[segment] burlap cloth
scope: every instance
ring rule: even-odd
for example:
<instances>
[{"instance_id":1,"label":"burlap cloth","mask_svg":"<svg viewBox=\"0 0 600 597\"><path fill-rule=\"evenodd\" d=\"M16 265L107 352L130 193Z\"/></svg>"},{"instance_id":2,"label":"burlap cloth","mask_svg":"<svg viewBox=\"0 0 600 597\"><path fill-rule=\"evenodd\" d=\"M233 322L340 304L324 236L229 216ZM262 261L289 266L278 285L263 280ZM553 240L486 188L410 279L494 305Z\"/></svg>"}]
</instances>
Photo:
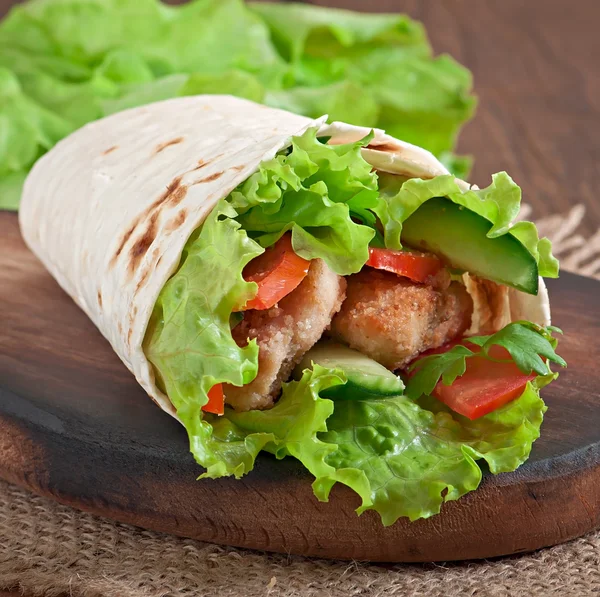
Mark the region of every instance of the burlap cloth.
<instances>
[{"instance_id":1,"label":"burlap cloth","mask_svg":"<svg viewBox=\"0 0 600 597\"><path fill-rule=\"evenodd\" d=\"M407 596L424 597L466 595L475 597L552 596L600 596L600 531L566 544L527 555L488 561L431 565L393 565L381 566L268 554L207 544L152 532L106 520L68 508L0 481L0 588L17 588L30 595L97 597L255 597L351 597ZM542 233L552 238L564 269L600 278L600 230L587 240L576 232L584 214L583 207L576 206L569 214L547 218L538 223Z\"/></svg>"}]
</instances>

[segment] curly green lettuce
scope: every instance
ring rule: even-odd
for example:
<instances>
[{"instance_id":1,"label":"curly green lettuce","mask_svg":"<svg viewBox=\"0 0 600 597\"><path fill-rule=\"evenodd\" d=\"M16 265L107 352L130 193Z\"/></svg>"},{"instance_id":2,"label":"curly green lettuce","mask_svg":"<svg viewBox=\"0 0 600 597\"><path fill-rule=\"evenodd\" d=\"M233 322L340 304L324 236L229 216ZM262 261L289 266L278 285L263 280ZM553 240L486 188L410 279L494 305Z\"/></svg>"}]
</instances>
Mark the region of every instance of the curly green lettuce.
<instances>
[{"instance_id":1,"label":"curly green lettuce","mask_svg":"<svg viewBox=\"0 0 600 597\"><path fill-rule=\"evenodd\" d=\"M345 382L344 372L324 369L316 364L313 370L306 370L301 380L284 384L281 398L271 410L238 413L227 408L224 416L205 415L204 424L212 426L212 432L205 441L203 456L209 464L201 478L214 478L229 475L241 476L251 471L260 450L272 453L279 459L290 456L299 460L314 477L313 489L318 500L327 501L334 483L342 483L356 492L363 501L356 513L374 509L387 527L403 516L415 520L438 514L445 501L455 500L478 487L483 473L477 461L484 460L493 474L516 470L528 457L533 443L539 436L545 408L535 381L529 384L520 398L499 410L473 422L453 412L431 397L417 404L403 396L355 401L332 401L319 396L324 390Z\"/></svg>"},{"instance_id":2,"label":"curly green lettuce","mask_svg":"<svg viewBox=\"0 0 600 597\"><path fill-rule=\"evenodd\" d=\"M337 274L346 275L359 271L367 260L369 243L376 234L374 227L362 225L353 220L354 215L359 216L364 205L377 205L377 176L361 154L362 142L340 145L327 145L318 141L316 129L311 129L301 136L293 138L291 149L260 165L259 170L233 192L228 200L240 215L237 219L252 238L264 247L272 246L288 229L292 231L292 244L295 252L306 259L322 258Z\"/></svg>"},{"instance_id":3,"label":"curly green lettuce","mask_svg":"<svg viewBox=\"0 0 600 597\"><path fill-rule=\"evenodd\" d=\"M351 207L359 194L376 199L377 177L361 156L359 144L328 146L316 139L316 130L310 130L293 140L291 147L260 166L259 170L217 205L200 228L194 233L185 246L179 268L162 289L155 305L144 341L144 352L154 368L158 385L168 395L189 435L191 450L198 462L212 473L234 474L239 462L233 468L226 464L225 453L209 447L213 441L213 426L203 418L202 408L208 401L208 392L214 384L225 383L241 386L253 380L258 371L258 347L255 341L240 349L231 336L230 320L233 310L254 296L258 285L245 282L241 274L246 264L276 240L287 230L291 230L294 249L306 259L322 258L341 275L359 271L368 258L368 246L375 233L373 228L353 222Z\"/></svg>"},{"instance_id":4,"label":"curly green lettuce","mask_svg":"<svg viewBox=\"0 0 600 597\"><path fill-rule=\"evenodd\" d=\"M492 175L492 183L484 189L476 189L464 190L459 187L455 178L449 175L441 176L426 180L416 178L407 180L396 176L380 174L379 179L380 199L378 205L373 210L379 218L383 227L386 246L392 249L402 249L401 239L403 223L422 205L430 199L437 197L445 197L483 217L492 224L487 236L494 239L507 233L517 238L534 257L541 277L558 278L559 263L551 251L551 242L546 238L540 239L534 223L523 221L512 224L520 209L521 189L505 171Z\"/></svg>"},{"instance_id":5,"label":"curly green lettuce","mask_svg":"<svg viewBox=\"0 0 600 597\"><path fill-rule=\"evenodd\" d=\"M485 460L493 474L515 470L528 458L533 443L539 436L545 406L533 381L517 400L490 414L473 421L452 412L434 399L428 403L418 404L403 396L381 399L336 402L333 414L327 421L328 432L318 434L320 440L337 448L324 459L324 465L315 472L314 492L320 500L327 500L334 482L344 483L356 491L362 499L358 514L370 509L378 512L385 526L392 525L399 517L407 517L412 521L438 514L444 501L455 500L478 487L483 474L476 460Z\"/></svg>"},{"instance_id":6,"label":"curly green lettuce","mask_svg":"<svg viewBox=\"0 0 600 597\"><path fill-rule=\"evenodd\" d=\"M31 0L15 7L0 24L0 137L29 149L19 152L19 158L0 159L0 199L3 207L17 208L23 181L33 163L59 140L86 123L121 110L178 96L209 93L230 94L313 117L329 114L331 119L381 128L442 155L462 177L467 162L450 157L460 127L471 117L476 100L470 95L471 73L446 56L434 60L422 26L403 15L369 15L309 6L264 4L248 5L241 0L194 0L176 8L155 0ZM20 100L5 102L6 95L14 96L16 86Z\"/></svg>"},{"instance_id":7,"label":"curly green lettuce","mask_svg":"<svg viewBox=\"0 0 600 597\"><path fill-rule=\"evenodd\" d=\"M333 120L341 120L353 124L383 128L391 135L427 148L437 154L452 150L461 125L473 115L476 102L470 94L472 84L471 73L447 55L433 59L423 26L402 14L364 14L343 10L298 4L252 3L252 10L264 20L280 53L288 62L295 85L282 93L275 92L269 100L275 103L289 102L303 113L317 117L323 101L328 101L328 112ZM352 83L352 95L344 94L343 84ZM348 97L356 97L356 101L348 101Z\"/></svg>"},{"instance_id":8,"label":"curly green lettuce","mask_svg":"<svg viewBox=\"0 0 600 597\"><path fill-rule=\"evenodd\" d=\"M216 462L206 446L212 434L212 427L203 420L201 408L208 402L208 390L217 383L228 383L240 386L250 382L256 375L258 364L258 347L255 340L241 349L233 340L230 329L230 315L237 305L251 298L256 293L256 285L245 282L242 276L242 269L252 258L263 252L260 246L249 238L234 219L236 211L225 202L221 202L210 214L204 224L186 245L179 270L164 286L154 307L144 342L144 352L154 368L158 386L168 395L188 433L191 450L199 463L207 468Z\"/></svg>"}]
</instances>

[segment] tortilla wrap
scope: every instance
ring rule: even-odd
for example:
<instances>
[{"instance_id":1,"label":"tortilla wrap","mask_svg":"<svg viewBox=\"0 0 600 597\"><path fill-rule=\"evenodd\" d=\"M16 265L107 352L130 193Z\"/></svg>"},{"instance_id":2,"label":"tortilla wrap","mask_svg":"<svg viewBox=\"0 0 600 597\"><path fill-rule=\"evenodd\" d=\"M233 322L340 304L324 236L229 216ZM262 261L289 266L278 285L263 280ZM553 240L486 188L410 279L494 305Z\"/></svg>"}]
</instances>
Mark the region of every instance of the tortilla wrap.
<instances>
[{"instance_id":1,"label":"tortilla wrap","mask_svg":"<svg viewBox=\"0 0 600 597\"><path fill-rule=\"evenodd\" d=\"M229 96L208 95L173 99L122 112L92 123L72 134L39 160L26 181L19 216L24 240L62 287L88 315L144 389L166 411L176 417L174 406L156 385L153 370L141 347L152 309L163 286L177 268L185 242L202 223L214 206L258 169L260 164L288 145L291 137L318 125L333 144L361 140L371 129L339 123L324 125L327 116L315 120ZM364 158L377 169L410 177L430 178L449 172L430 152L374 130L374 137L363 151ZM548 298L542 280L537 298L494 285L499 295L496 302L477 300L482 291L474 280L466 283L475 300L474 332L485 323L525 318L541 324L549 323ZM470 185L460 180L461 188Z\"/></svg>"}]
</instances>

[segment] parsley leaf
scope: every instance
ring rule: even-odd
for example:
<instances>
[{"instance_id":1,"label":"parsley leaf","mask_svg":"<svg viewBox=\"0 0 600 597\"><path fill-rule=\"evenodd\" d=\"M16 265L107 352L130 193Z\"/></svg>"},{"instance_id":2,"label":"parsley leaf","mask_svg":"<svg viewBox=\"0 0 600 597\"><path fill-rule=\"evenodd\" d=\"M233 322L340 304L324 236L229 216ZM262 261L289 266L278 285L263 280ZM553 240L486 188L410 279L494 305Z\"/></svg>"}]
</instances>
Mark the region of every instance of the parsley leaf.
<instances>
[{"instance_id":1,"label":"parsley leaf","mask_svg":"<svg viewBox=\"0 0 600 597\"><path fill-rule=\"evenodd\" d=\"M494 345L502 346L509 352L513 360L522 372L527 374L534 372L541 376L551 373L548 361L556 363L565 368L567 363L554 351L557 341L546 328L526 321L520 321L509 324L495 334L489 337L482 346L481 355L493 361L489 354L490 348ZM546 362L540 357L546 357Z\"/></svg>"},{"instance_id":2,"label":"parsley leaf","mask_svg":"<svg viewBox=\"0 0 600 597\"><path fill-rule=\"evenodd\" d=\"M405 394L414 400L418 399L421 395L430 395L441 377L446 385L451 385L456 378L464 374L466 367L466 359L476 354L464 345L457 345L444 353L427 356L420 359L414 363L409 368L409 373L416 369L416 373L407 380L406 385Z\"/></svg>"},{"instance_id":3,"label":"parsley leaf","mask_svg":"<svg viewBox=\"0 0 600 597\"><path fill-rule=\"evenodd\" d=\"M475 336L463 339L465 343L479 346L480 350L473 350L463 344L459 344L442 353L426 356L413 363L408 369L410 375L406 383L405 395L416 401L421 396L430 395L440 380L446 385L451 385L456 379L464 374L466 369L466 359L477 355L492 362L498 361L490 355L490 349L495 345L504 347L520 370L527 375L533 372L540 376L553 375L548 362L553 362L565 368L567 363L555 352L558 340L552 336L552 332L562 333L558 328L541 326L525 321L512 322L491 336Z\"/></svg>"}]
</instances>

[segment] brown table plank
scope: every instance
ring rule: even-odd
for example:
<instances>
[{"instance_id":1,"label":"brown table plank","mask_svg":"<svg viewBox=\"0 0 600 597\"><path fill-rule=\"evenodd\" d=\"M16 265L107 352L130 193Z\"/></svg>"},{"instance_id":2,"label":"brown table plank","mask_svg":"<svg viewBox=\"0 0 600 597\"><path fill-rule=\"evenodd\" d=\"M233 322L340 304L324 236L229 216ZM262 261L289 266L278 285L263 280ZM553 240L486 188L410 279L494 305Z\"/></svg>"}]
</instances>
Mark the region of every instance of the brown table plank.
<instances>
[{"instance_id":1,"label":"brown table plank","mask_svg":"<svg viewBox=\"0 0 600 597\"><path fill-rule=\"evenodd\" d=\"M600 179L600 150L596 139L600 120L600 37L597 32L597 24L600 20L600 0L504 0L500 2L483 2L479 0L454 0L450 2L435 0L376 0L366 3L362 0L317 0L311 3L363 10L405 12L425 23L436 52L448 52L473 71L476 91L481 100L476 118L465 130L460 142L460 151L477 156L472 182L486 184L492 171L506 169L522 187L525 200L533 206L535 216L566 210L575 203L582 202L588 207L588 217L584 225L588 233L600 226L600 202L596 197L593 181ZM0 0L0 15L15 1Z\"/></svg>"}]
</instances>

